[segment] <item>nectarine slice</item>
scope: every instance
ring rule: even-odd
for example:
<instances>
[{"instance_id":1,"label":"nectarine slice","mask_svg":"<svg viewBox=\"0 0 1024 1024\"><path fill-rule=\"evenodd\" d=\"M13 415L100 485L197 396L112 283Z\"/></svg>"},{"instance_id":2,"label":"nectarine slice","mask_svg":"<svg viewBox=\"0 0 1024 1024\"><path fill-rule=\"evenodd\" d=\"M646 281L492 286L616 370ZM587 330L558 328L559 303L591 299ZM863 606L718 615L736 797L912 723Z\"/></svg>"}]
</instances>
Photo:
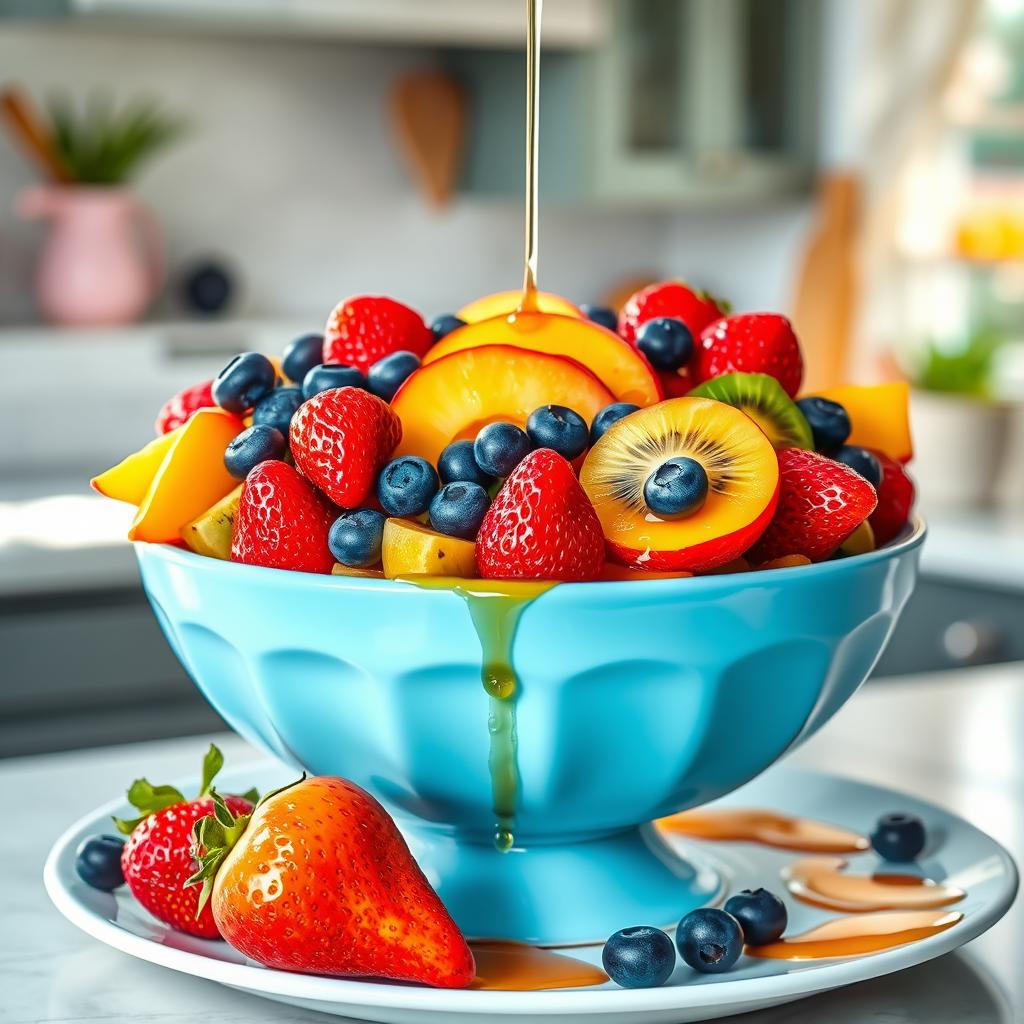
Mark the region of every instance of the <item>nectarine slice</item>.
<instances>
[{"instance_id":1,"label":"nectarine slice","mask_svg":"<svg viewBox=\"0 0 1024 1024\"><path fill-rule=\"evenodd\" d=\"M845 408L850 418L852 429L848 444L878 449L901 463L906 463L912 458L913 450L909 418L910 389L906 382L896 381L873 385L842 385L818 392L819 396L837 402Z\"/></svg>"},{"instance_id":2,"label":"nectarine slice","mask_svg":"<svg viewBox=\"0 0 1024 1024\"><path fill-rule=\"evenodd\" d=\"M523 292L519 290L511 290L491 294L472 301L457 311L456 315L468 324L501 316L506 316L516 311L523 300ZM579 318L583 317L581 311L567 299L550 292L538 291L534 296L538 311L564 315Z\"/></svg>"},{"instance_id":3,"label":"nectarine slice","mask_svg":"<svg viewBox=\"0 0 1024 1024\"><path fill-rule=\"evenodd\" d=\"M728 563L745 552L767 527L778 501L779 469L774 447L758 426L743 411L713 400L695 397L676 398L639 411L615 423L592 448L583 465L579 480L599 513L610 556L628 566L659 571L684 570L702 573ZM702 506L687 518L669 519L658 516L646 504L643 487L648 478L669 459L683 456L698 461L708 475L708 494Z\"/></svg>"},{"instance_id":4,"label":"nectarine slice","mask_svg":"<svg viewBox=\"0 0 1024 1024\"><path fill-rule=\"evenodd\" d=\"M183 425L158 437L124 459L120 463L91 479L91 486L104 496L138 506L144 499L152 481L168 453L175 443L182 430Z\"/></svg>"},{"instance_id":5,"label":"nectarine slice","mask_svg":"<svg viewBox=\"0 0 1024 1024\"><path fill-rule=\"evenodd\" d=\"M644 407L661 400L662 390L656 374L643 355L612 332L588 320L544 312L518 314L514 317L501 316L468 324L445 337L426 354L423 363L429 363L458 351L488 345L506 345L573 359L587 368L607 387L617 401L629 402Z\"/></svg>"},{"instance_id":6,"label":"nectarine slice","mask_svg":"<svg viewBox=\"0 0 1024 1024\"><path fill-rule=\"evenodd\" d=\"M550 403L569 407L591 422L601 408L615 400L612 394L594 375L574 361L525 349L497 345L464 349L423 366L408 378L392 401L392 408L402 422L402 440L395 455L417 455L435 465L442 450L454 440L473 439L483 426L501 420L523 426L533 410Z\"/></svg>"}]
</instances>

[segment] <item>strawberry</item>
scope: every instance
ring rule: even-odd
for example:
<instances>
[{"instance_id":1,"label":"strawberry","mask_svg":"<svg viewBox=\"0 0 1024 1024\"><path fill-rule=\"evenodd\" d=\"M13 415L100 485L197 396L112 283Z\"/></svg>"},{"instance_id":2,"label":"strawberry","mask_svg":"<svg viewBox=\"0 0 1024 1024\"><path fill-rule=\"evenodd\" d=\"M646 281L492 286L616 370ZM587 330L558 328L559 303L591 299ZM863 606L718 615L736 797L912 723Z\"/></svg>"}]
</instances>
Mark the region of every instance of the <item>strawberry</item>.
<instances>
[{"instance_id":1,"label":"strawberry","mask_svg":"<svg viewBox=\"0 0 1024 1024\"><path fill-rule=\"evenodd\" d=\"M328 549L328 533L338 511L290 466L283 462L270 460L256 465L246 477L232 529L231 560L246 564L316 573L330 573L335 560Z\"/></svg>"},{"instance_id":2,"label":"strawberry","mask_svg":"<svg viewBox=\"0 0 1024 1024\"><path fill-rule=\"evenodd\" d=\"M763 373L775 377L792 398L797 394L803 375L803 361L799 343L789 320L779 314L767 313L748 313L721 318L705 328L696 347L691 366L695 386L715 377L732 372Z\"/></svg>"},{"instance_id":3,"label":"strawberry","mask_svg":"<svg viewBox=\"0 0 1024 1024\"><path fill-rule=\"evenodd\" d=\"M682 320L690 330L694 338L698 338L706 326L728 312L728 304L702 291L694 289L681 281L668 281L650 285L631 296L623 306L619 316L618 329L621 336L634 347L637 329L645 322L656 317L673 317Z\"/></svg>"},{"instance_id":4,"label":"strawberry","mask_svg":"<svg viewBox=\"0 0 1024 1024\"><path fill-rule=\"evenodd\" d=\"M274 969L351 977L378 977L450 988L465 987L475 979L475 964L467 943L417 865L392 819L374 798L351 782L335 777L305 778L263 799L249 818L236 816L217 798L216 816L199 823L194 836L195 845L204 850L201 866L188 884L202 885L200 903L212 907L213 917L224 938L245 956Z\"/></svg>"},{"instance_id":5,"label":"strawberry","mask_svg":"<svg viewBox=\"0 0 1024 1024\"><path fill-rule=\"evenodd\" d=\"M167 433L182 425L199 409L216 407L212 394L212 380L205 380L184 389L167 400L161 408L155 422L155 430L158 435Z\"/></svg>"},{"instance_id":6,"label":"strawberry","mask_svg":"<svg viewBox=\"0 0 1024 1024\"><path fill-rule=\"evenodd\" d=\"M223 764L223 756L212 744L204 759L200 795L189 801L175 788L168 786L153 786L145 779L137 779L128 791L128 800L140 813L140 817L130 820L114 818L117 829L130 837L122 850L121 864L126 883L133 896L156 918L179 931L204 938L219 938L219 933L210 908L200 911L198 891L183 888L186 880L196 871L197 865L192 846L194 824L214 812L214 802L210 794L213 780ZM224 801L235 814L248 814L258 796L253 791L241 796L227 796Z\"/></svg>"},{"instance_id":7,"label":"strawberry","mask_svg":"<svg viewBox=\"0 0 1024 1024\"><path fill-rule=\"evenodd\" d=\"M432 344L433 335L419 313L391 298L380 296L354 296L340 302L331 313L324 332L323 361L353 366L366 373L371 365L388 355L398 351L409 351L421 357Z\"/></svg>"},{"instance_id":8,"label":"strawberry","mask_svg":"<svg viewBox=\"0 0 1024 1024\"><path fill-rule=\"evenodd\" d=\"M527 455L508 477L486 514L478 534L476 552L478 568L484 578L557 580L566 582L596 580L603 570L605 545L601 525L594 508L567 461L553 450L541 448Z\"/></svg>"},{"instance_id":9,"label":"strawberry","mask_svg":"<svg viewBox=\"0 0 1024 1024\"><path fill-rule=\"evenodd\" d=\"M862 477L847 466L813 452L792 448L777 452L780 471L780 493L777 509L765 532L746 555L751 563L757 565L790 555L803 555L815 562L828 558L873 511L877 500L874 488Z\"/></svg>"},{"instance_id":10,"label":"strawberry","mask_svg":"<svg viewBox=\"0 0 1024 1024\"><path fill-rule=\"evenodd\" d=\"M881 465L884 473L878 491L878 505L869 518L877 546L885 544L897 536L907 521L915 499L915 486L902 465L886 454L876 449L870 449Z\"/></svg>"},{"instance_id":11,"label":"strawberry","mask_svg":"<svg viewBox=\"0 0 1024 1024\"><path fill-rule=\"evenodd\" d=\"M342 387L321 392L301 405L292 420L290 430L291 451L298 470L340 507L351 509L360 507L373 489L377 472L388 459L401 438L401 423L389 405L374 395L356 387Z\"/></svg>"}]
</instances>

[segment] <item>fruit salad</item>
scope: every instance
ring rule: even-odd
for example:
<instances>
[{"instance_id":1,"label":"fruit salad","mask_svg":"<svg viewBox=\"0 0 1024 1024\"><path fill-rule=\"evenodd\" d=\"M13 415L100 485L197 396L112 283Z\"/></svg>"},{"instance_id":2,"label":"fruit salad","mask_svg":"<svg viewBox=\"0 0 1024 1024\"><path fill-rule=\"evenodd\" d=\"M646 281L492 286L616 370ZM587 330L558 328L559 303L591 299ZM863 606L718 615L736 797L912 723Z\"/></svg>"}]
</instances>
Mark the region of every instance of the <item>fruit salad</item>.
<instances>
[{"instance_id":1,"label":"fruit salad","mask_svg":"<svg viewBox=\"0 0 1024 1024\"><path fill-rule=\"evenodd\" d=\"M801 346L788 319L773 313L731 313L727 304L678 280L645 287L617 313L538 292L524 309L513 292L487 296L428 324L419 312L389 297L356 295L331 312L324 331L292 340L279 358L254 352L239 353L213 380L200 381L170 398L156 417L156 439L92 481L98 492L137 506L130 539L185 546L204 556L293 571L367 577L433 576L571 582L635 580L793 567L865 553L896 538L910 517L915 488L904 467L911 457L907 385L844 386L804 395Z\"/></svg>"}]
</instances>

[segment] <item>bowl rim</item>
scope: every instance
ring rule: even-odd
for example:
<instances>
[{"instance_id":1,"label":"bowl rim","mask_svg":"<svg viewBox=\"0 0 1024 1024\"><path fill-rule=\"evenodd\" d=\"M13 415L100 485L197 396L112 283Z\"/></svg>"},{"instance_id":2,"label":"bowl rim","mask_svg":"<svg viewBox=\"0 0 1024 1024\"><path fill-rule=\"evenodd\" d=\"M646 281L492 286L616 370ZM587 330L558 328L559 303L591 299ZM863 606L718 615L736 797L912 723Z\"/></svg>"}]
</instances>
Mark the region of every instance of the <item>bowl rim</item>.
<instances>
[{"instance_id":1,"label":"bowl rim","mask_svg":"<svg viewBox=\"0 0 1024 1024\"><path fill-rule=\"evenodd\" d=\"M767 581L812 580L847 575L867 566L895 559L919 547L927 535L927 525L920 515L914 514L894 542L867 553L813 564L766 570L754 569L741 573L644 580L623 580L559 583L541 596L550 601L555 595L593 598L600 593L620 600L626 593L641 598L672 598L682 596L714 596L764 585ZM176 545L134 541L135 554L143 568L150 559L164 562L189 572L212 574L234 573L240 582L246 580L268 582L275 579L280 587L305 591L358 592L417 594L424 600L451 596L452 589L419 587L399 579L338 576L242 564L202 555ZM465 580L467 591L477 584L485 588L490 581Z\"/></svg>"}]
</instances>

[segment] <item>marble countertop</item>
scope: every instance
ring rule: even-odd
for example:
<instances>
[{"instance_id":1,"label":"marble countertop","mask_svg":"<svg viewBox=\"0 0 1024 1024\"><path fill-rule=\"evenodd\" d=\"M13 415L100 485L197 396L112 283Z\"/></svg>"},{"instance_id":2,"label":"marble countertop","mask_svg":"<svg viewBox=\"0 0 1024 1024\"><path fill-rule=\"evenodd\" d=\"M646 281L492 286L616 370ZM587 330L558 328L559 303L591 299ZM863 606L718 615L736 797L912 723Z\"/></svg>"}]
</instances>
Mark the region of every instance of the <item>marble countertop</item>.
<instances>
[{"instance_id":1,"label":"marble countertop","mask_svg":"<svg viewBox=\"0 0 1024 1024\"><path fill-rule=\"evenodd\" d=\"M141 962L92 941L61 918L46 898L41 879L42 862L52 842L76 817L120 792L139 773L161 780L189 774L208 738L186 739L0 762L0 790L9 800L0 837L0 909L0 1020L5 1024L89 1022L93 1024L183 1024L213 1020L226 1024L339 1020L234 992ZM954 810L1002 842L1020 861L1024 859L1024 663L916 677L869 686L820 734L792 757L793 762L905 790ZM1020 951L1024 946L1024 914L1019 901L996 927L957 953L904 972L740 1019L758 1024L874 1024L1005 1024L1024 1019L1024 974L1020 970ZM261 757L235 737L218 737L232 765Z\"/></svg>"}]
</instances>

